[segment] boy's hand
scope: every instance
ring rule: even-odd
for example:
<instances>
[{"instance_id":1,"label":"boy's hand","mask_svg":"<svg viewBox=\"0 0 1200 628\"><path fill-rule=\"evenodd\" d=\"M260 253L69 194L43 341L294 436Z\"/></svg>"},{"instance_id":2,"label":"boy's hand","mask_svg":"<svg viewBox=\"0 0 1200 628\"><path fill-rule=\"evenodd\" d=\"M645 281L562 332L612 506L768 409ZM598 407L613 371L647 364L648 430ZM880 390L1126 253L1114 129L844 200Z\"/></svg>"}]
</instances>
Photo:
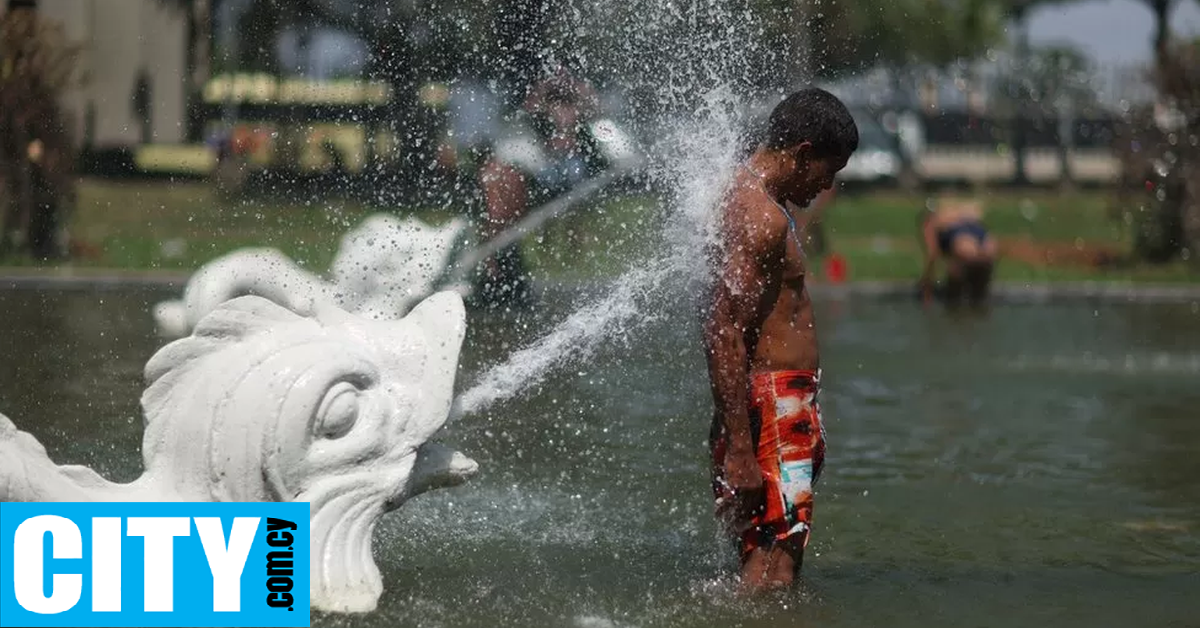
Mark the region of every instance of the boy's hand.
<instances>
[{"instance_id":1,"label":"boy's hand","mask_svg":"<svg viewBox=\"0 0 1200 628\"><path fill-rule=\"evenodd\" d=\"M727 450L724 463L725 481L733 493L735 518L742 523L748 522L763 510L765 503L765 494L761 468L752 448L744 447L731 447Z\"/></svg>"}]
</instances>

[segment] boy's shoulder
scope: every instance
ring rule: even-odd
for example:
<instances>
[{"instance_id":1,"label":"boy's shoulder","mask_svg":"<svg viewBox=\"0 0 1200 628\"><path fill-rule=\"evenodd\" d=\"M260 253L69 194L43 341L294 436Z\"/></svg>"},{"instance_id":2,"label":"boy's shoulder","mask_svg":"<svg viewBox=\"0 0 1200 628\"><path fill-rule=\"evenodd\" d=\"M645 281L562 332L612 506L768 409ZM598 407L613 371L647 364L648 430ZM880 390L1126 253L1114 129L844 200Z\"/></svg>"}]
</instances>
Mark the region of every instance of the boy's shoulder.
<instances>
[{"instance_id":1,"label":"boy's shoulder","mask_svg":"<svg viewBox=\"0 0 1200 628\"><path fill-rule=\"evenodd\" d=\"M723 214L724 230L728 236L743 241L747 240L764 244L777 244L785 238L789 227L789 222L783 211L767 196L766 192L748 186L744 186L729 196L724 205Z\"/></svg>"}]
</instances>

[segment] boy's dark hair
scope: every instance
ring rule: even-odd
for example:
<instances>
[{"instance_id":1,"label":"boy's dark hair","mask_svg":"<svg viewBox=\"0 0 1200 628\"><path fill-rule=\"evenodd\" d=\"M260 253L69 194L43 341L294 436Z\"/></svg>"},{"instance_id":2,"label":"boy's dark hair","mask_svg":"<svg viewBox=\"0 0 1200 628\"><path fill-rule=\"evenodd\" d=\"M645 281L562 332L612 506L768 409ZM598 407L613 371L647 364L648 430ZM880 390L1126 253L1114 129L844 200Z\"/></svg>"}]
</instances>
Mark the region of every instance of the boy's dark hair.
<instances>
[{"instance_id":1,"label":"boy's dark hair","mask_svg":"<svg viewBox=\"0 0 1200 628\"><path fill-rule=\"evenodd\" d=\"M775 150L787 149L806 141L812 143L816 158L848 158L858 148L859 136L856 124L847 107L834 94L819 88L806 88L789 95L774 108L769 117L761 142L764 147Z\"/></svg>"}]
</instances>

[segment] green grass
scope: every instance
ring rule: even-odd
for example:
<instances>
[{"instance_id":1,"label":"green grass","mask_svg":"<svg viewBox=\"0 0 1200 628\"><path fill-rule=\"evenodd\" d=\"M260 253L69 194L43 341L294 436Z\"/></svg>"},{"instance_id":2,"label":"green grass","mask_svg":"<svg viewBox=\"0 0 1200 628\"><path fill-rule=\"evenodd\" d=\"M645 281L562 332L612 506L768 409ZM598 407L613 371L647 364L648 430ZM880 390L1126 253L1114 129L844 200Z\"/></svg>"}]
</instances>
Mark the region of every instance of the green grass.
<instances>
[{"instance_id":1,"label":"green grass","mask_svg":"<svg viewBox=\"0 0 1200 628\"><path fill-rule=\"evenodd\" d=\"M372 206L341 200L294 203L267 201L223 201L204 183L136 183L86 179L80 187L80 202L71 224L71 234L94 250L63 264L75 269L190 270L237 247L276 247L302 265L320 273L329 266L343 233L374 211L418 216L435 224L453 216L445 210ZM542 277L579 278L611 276L648 258L656 244L662 209L654 198L646 196L617 196L596 200L525 241L524 249L531 271ZM913 280L919 272L921 261L915 218L926 201L926 196L881 192L841 196L824 216L829 248L847 258L851 280ZM1129 251L1128 231L1110 216L1106 193L1004 192L984 193L989 229L1003 241L1024 238L1038 244L1101 247L1120 252ZM1182 263L1161 266L1127 265L1103 269L1068 263L1044 264L1005 258L998 269L999 279L1032 282L1086 280L1125 282L1200 281L1200 273ZM7 265L30 265L28 261L0 260Z\"/></svg>"},{"instance_id":2,"label":"green grass","mask_svg":"<svg viewBox=\"0 0 1200 628\"><path fill-rule=\"evenodd\" d=\"M646 197L617 197L601 199L583 206L563 219L550 222L542 232L529 239L522 250L531 273L553 277L595 277L614 276L651 255L653 244L656 240L659 208L654 198Z\"/></svg>"},{"instance_id":3,"label":"green grass","mask_svg":"<svg viewBox=\"0 0 1200 628\"><path fill-rule=\"evenodd\" d=\"M377 208L341 201L306 204L255 201L249 202L225 201L217 197L210 186L198 183L135 184L88 180L81 186L79 208L70 226L73 237L100 248L100 258L75 260L76 265L128 269L192 269L217 256L241 247L256 246L278 248L301 264L319 270L329 266L342 234ZM433 221L446 219L437 212L420 212L423 218Z\"/></svg>"},{"instance_id":4,"label":"green grass","mask_svg":"<svg viewBox=\"0 0 1200 628\"><path fill-rule=\"evenodd\" d=\"M1095 243L1125 244L1124 228L1109 216L1109 202L1103 192L1085 192L1066 194L1047 191L1000 191L978 195L985 205L987 227L998 235L1013 237L1027 235L1039 240L1052 241L1070 241L1079 238ZM864 195L842 194L827 215L826 224L832 232L844 237L880 235L914 240L917 232L917 216L929 197L922 195L907 195L891 191Z\"/></svg>"},{"instance_id":5,"label":"green grass","mask_svg":"<svg viewBox=\"0 0 1200 628\"><path fill-rule=\"evenodd\" d=\"M75 269L156 270L191 270L218 256L242 247L272 247L280 250L301 265L320 273L329 267L343 234L374 211L416 216L434 225L452 218L455 214L442 209L376 206L338 199L296 203L262 200L222 200L208 184L194 182L156 183L85 180L79 188L79 204L69 226L72 238L84 244L87 251L68 262L54 264ZM594 200L563 220L553 221L543 231L526 241L525 252L531 271L543 276L596 277L618 273L647 251L657 208L653 199L642 197L619 197ZM0 266L31 266L35 263L26 258L0 259Z\"/></svg>"},{"instance_id":6,"label":"green grass","mask_svg":"<svg viewBox=\"0 0 1200 628\"><path fill-rule=\"evenodd\" d=\"M824 222L830 250L841 254L847 262L851 279L890 280L914 280L920 272L922 255L917 235L917 215L924 208L927 197L923 195L905 195L895 191L860 195L843 195L827 211ZM1033 245L1110 250L1126 258L1131 248L1128 228L1110 214L1111 203L1105 191L1091 191L1065 194L1051 191L999 191L980 195L986 210L985 220L989 229L1003 243L1027 238ZM1080 263L1035 264L1008 256L997 267L997 277L1002 280L1035 282L1060 281L1162 282L1200 281L1200 272L1183 262L1157 266L1127 263L1099 268Z\"/></svg>"}]
</instances>

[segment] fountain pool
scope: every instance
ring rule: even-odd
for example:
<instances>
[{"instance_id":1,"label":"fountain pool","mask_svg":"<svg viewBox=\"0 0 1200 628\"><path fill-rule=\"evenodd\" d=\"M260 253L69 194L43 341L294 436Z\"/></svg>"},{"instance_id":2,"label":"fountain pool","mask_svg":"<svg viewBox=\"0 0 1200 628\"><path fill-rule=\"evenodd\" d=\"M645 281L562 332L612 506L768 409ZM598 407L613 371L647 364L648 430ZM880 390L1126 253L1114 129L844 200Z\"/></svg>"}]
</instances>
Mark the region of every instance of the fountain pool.
<instances>
[{"instance_id":1,"label":"fountain pool","mask_svg":"<svg viewBox=\"0 0 1200 628\"><path fill-rule=\"evenodd\" d=\"M830 454L817 496L815 531L800 589L749 603L732 595L733 558L716 536L708 491L705 441L711 404L690 307L668 313L625 343L605 344L587 362L551 373L541 384L451 424L442 439L480 462L480 475L465 486L421 496L382 520L375 542L376 558L388 586L376 612L360 616L313 615L313 626L813 626L1188 625L1200 612L1200 428L1200 315L1192 305L998 305L984 317L921 311L908 302L818 299ZM7 328L0 340L0 407L43 443L55 462L85 464L118 481L139 473L141 372L146 360L160 345L148 312L168 291L130 288L100 291L16 290L0 292ZM570 313L595 288L547 287L536 312L470 312L458 388Z\"/></svg>"}]
</instances>

